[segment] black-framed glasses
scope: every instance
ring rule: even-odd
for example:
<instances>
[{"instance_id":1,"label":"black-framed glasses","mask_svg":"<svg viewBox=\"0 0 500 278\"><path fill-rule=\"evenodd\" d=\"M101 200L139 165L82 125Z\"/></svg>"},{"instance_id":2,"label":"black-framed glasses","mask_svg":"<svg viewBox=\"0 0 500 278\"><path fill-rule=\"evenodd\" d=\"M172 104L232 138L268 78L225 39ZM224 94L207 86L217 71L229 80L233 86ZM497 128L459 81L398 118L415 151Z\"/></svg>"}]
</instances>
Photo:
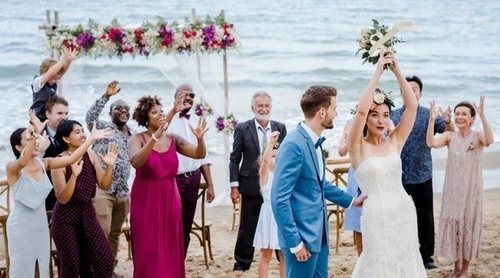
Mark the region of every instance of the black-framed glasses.
<instances>
[{"instance_id":1,"label":"black-framed glasses","mask_svg":"<svg viewBox=\"0 0 500 278\"><path fill-rule=\"evenodd\" d=\"M128 112L130 109L131 108L127 105L117 105L113 107L113 110L117 110L120 111L124 110Z\"/></svg>"},{"instance_id":2,"label":"black-framed glasses","mask_svg":"<svg viewBox=\"0 0 500 278\"><path fill-rule=\"evenodd\" d=\"M186 95L189 96L191 98L195 98L196 94L193 92L191 92Z\"/></svg>"}]
</instances>

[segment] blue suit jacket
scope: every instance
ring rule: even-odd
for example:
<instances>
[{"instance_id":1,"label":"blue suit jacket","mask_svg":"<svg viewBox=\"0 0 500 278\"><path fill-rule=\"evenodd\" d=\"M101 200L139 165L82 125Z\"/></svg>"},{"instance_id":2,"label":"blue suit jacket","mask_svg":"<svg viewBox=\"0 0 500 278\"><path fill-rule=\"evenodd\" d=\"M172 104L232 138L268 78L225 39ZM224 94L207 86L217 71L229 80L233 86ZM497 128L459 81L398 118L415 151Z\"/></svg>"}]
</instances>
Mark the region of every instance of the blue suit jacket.
<instances>
[{"instance_id":1,"label":"blue suit jacket","mask_svg":"<svg viewBox=\"0 0 500 278\"><path fill-rule=\"evenodd\" d=\"M319 177L317 154L314 144L305 129L299 125L296 129L290 132L283 141L278 151L271 194L271 202L273 211L278 227L279 240L281 248L292 248L298 246L302 240L308 250L314 252L320 252L324 235L328 243L328 227L325 198L343 207L348 207L352 201L352 197L329 182L325 181L324 177Z\"/></svg>"}]
</instances>

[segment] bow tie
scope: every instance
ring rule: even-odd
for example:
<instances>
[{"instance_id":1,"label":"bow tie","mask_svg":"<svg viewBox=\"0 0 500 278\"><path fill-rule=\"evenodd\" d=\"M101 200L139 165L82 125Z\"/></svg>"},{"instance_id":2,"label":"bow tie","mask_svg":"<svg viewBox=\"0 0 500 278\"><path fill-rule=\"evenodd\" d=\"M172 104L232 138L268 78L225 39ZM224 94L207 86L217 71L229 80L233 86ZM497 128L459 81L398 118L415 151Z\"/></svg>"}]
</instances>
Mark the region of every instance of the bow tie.
<instances>
[{"instance_id":1,"label":"bow tie","mask_svg":"<svg viewBox=\"0 0 500 278\"><path fill-rule=\"evenodd\" d=\"M317 148L322 146L322 143L327 139L324 137L320 137L316 143L315 142L315 146L316 150Z\"/></svg>"},{"instance_id":2,"label":"bow tie","mask_svg":"<svg viewBox=\"0 0 500 278\"><path fill-rule=\"evenodd\" d=\"M179 118L185 117L188 121L189 120L191 115L190 114L181 112L180 114L179 112Z\"/></svg>"}]
</instances>

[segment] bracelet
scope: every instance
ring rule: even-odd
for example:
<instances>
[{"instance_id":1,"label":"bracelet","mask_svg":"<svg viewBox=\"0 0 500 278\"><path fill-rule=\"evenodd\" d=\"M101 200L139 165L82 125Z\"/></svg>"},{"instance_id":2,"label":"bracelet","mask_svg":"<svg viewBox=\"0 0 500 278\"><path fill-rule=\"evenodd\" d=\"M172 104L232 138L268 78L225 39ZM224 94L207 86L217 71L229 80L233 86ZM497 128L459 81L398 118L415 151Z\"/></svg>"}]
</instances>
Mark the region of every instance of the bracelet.
<instances>
[{"instance_id":1,"label":"bracelet","mask_svg":"<svg viewBox=\"0 0 500 278\"><path fill-rule=\"evenodd\" d=\"M153 132L152 136L151 136L154 141L157 142L159 139L155 137L155 135Z\"/></svg>"}]
</instances>

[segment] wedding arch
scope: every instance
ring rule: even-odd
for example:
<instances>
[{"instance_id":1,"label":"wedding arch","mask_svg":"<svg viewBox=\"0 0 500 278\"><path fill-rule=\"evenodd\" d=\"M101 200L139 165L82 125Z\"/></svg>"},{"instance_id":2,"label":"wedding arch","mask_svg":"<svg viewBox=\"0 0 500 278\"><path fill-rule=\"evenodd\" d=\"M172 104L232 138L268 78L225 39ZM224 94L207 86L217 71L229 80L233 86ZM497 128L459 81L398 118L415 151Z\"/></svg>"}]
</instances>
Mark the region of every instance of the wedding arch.
<instances>
[{"instance_id":1,"label":"wedding arch","mask_svg":"<svg viewBox=\"0 0 500 278\"><path fill-rule=\"evenodd\" d=\"M236 124L233 114L229 112L229 105L227 52L238 49L240 45L234 25L226 21L223 9L217 17L206 16L203 20L196 16L196 12L193 8L191 18L186 18L182 21L167 21L163 18L159 17L152 21L144 21L142 25L133 27L123 26L115 19L108 25L104 26L91 19L85 24L79 24L75 26L60 26L58 11L53 12L53 18L50 11L46 11L46 22L39 28L45 31L47 41L46 45L52 56L60 55L64 49L76 49L80 55L94 58L107 57L120 59L127 56L136 57L140 56L149 57L157 55L170 55L174 57L181 70L180 75L194 77L188 81L203 101L196 106L195 113L206 115L209 111L219 115L215 124L216 128L224 134L224 151L226 162L229 158L229 138ZM222 54L224 100L215 98L208 93L206 81L210 79L215 90L222 91L213 75L208 58L212 54ZM169 72L164 68L160 68L161 73L175 86L177 80L186 79ZM200 65L202 60L208 65L208 70ZM226 178L229 174L227 168Z\"/></svg>"}]
</instances>

